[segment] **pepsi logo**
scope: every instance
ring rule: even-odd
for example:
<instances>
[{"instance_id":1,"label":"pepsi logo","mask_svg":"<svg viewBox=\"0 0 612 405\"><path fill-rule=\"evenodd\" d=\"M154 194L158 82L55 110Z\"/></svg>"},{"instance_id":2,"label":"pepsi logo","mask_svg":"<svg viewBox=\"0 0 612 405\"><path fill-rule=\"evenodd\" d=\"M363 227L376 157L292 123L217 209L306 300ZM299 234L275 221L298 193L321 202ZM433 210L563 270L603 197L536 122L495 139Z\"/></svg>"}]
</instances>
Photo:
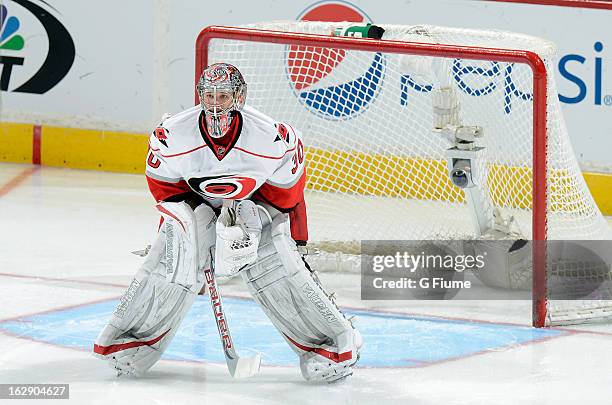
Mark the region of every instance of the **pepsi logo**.
<instances>
[{"instance_id":1,"label":"pepsi logo","mask_svg":"<svg viewBox=\"0 0 612 405\"><path fill-rule=\"evenodd\" d=\"M288 46L286 59L288 78L296 96L309 111L325 119L336 120L350 119L365 111L374 100L382 87L386 62L381 52L364 58L364 53L351 55L344 50L303 46ZM337 22L346 21L358 23L364 23L372 21L361 9L351 3L335 1L322 1L311 6L298 15L298 21L320 21Z\"/></svg>"}]
</instances>

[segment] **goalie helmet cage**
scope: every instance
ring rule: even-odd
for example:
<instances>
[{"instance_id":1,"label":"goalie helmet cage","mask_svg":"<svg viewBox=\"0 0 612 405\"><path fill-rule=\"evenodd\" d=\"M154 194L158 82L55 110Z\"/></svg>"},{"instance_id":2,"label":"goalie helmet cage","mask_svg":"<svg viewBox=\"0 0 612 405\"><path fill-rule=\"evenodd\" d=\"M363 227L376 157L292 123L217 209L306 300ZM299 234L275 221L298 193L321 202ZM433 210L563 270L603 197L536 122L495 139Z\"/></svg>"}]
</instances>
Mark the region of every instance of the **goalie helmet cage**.
<instances>
[{"instance_id":1,"label":"goalie helmet cage","mask_svg":"<svg viewBox=\"0 0 612 405\"><path fill-rule=\"evenodd\" d=\"M493 123L483 125L491 156L487 160L488 173L483 180L495 205L520 226L525 238L532 240L532 322L535 327L579 322L609 314L609 302L572 302L557 315L547 297L546 239L608 239L608 228L585 185L569 142L557 100L547 95L556 93L549 66L554 56L554 46L546 41L520 34L426 26L383 26L386 30L383 40L328 36L341 23L299 22L288 21L233 27L208 26L201 31L196 42L196 83L204 67L213 62L227 62L236 65L244 75L248 86L248 103L277 119L293 124L303 132L309 156L307 205L320 206L309 211L309 222L316 213L332 211L331 195L355 202L355 206L338 208L364 219L375 203L393 211L401 199L404 204L421 201L438 210L450 211L450 220L435 212L428 221L440 225L434 231L401 233L402 229L414 229L415 218L402 227L394 223L404 214L390 213L391 221L378 231L367 224L361 224L371 232L364 239L444 239L473 237L472 231L442 228L461 215L453 207L466 205L463 192L449 184L440 140L417 121L432 104L405 118L406 105L436 87L421 79L434 71L448 71L458 89L463 124L480 125L479 119L486 120L493 112L472 107L472 96L487 95L499 88L502 93L503 115ZM419 127L414 132L424 140L381 139L381 147L372 143L379 134L406 132L408 127ZM326 132L333 133L334 139L341 139L337 125L344 125L351 136L343 144L320 142L317 137ZM330 231L330 240L343 242L361 237L347 226L344 236ZM382 112L370 111L385 101L388 92L402 109L396 111L392 105L384 106ZM510 129L497 124L513 113L523 118ZM469 88L468 75L477 73L485 82ZM565 154L561 165L548 155L550 149ZM379 90L383 80L395 84L396 90ZM556 225L551 236L550 210L555 210ZM355 61L349 73L342 76L350 58ZM335 218L330 217L319 221L333 227ZM359 128L374 124L388 127L368 127L360 137ZM315 227L313 234L326 234L326 229ZM492 80L498 76L503 85L498 87ZM358 129L349 125L360 120ZM468 67L460 61L474 62ZM431 184L423 185L427 178L431 178ZM438 79L441 88L446 79ZM401 231L392 233L394 225ZM522 112L516 112L521 101Z\"/></svg>"}]
</instances>

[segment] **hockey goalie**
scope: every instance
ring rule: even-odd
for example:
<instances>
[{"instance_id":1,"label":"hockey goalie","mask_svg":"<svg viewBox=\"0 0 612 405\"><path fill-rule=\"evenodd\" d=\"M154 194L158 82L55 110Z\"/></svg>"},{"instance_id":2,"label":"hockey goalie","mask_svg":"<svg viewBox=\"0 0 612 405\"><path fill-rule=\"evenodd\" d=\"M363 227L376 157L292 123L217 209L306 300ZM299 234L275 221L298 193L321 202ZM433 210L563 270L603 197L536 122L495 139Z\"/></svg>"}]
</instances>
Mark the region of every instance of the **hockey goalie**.
<instances>
[{"instance_id":1,"label":"hockey goalie","mask_svg":"<svg viewBox=\"0 0 612 405\"><path fill-rule=\"evenodd\" d=\"M240 71L230 64L218 63L205 68L196 87L200 98L200 104L163 120L150 137L146 168L146 178L162 218L157 236L142 265L109 321L94 343L94 354L106 360L121 374L142 374L155 364L168 346L198 293L210 279L205 274L230 277L240 276L254 299L299 358L302 376L307 380L332 382L348 377L359 357L361 336L323 288L301 253L308 239L306 212L303 193L306 175L303 142L299 133L290 124L278 122L246 104L247 86Z\"/></svg>"}]
</instances>

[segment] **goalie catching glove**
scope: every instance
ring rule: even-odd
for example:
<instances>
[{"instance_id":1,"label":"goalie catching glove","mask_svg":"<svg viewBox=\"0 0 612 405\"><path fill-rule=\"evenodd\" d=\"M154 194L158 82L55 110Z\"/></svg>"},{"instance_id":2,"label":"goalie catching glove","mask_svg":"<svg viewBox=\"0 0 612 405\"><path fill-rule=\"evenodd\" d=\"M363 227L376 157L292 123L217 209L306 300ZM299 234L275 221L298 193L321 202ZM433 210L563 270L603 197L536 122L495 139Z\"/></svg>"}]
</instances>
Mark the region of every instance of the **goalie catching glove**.
<instances>
[{"instance_id":1,"label":"goalie catching glove","mask_svg":"<svg viewBox=\"0 0 612 405\"><path fill-rule=\"evenodd\" d=\"M233 277L243 268L257 260L257 251L262 229L262 225L257 206L249 200L234 202L229 200L225 203L216 225L215 266L215 275L223 277Z\"/></svg>"}]
</instances>

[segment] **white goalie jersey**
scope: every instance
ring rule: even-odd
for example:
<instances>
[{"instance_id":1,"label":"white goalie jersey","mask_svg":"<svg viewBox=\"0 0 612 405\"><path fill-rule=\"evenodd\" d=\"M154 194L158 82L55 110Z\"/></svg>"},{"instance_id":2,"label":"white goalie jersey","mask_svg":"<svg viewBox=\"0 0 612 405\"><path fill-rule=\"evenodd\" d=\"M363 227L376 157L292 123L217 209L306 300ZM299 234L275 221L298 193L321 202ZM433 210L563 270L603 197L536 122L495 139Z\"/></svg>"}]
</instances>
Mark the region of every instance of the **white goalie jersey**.
<instances>
[{"instance_id":1,"label":"white goalie jersey","mask_svg":"<svg viewBox=\"0 0 612 405\"><path fill-rule=\"evenodd\" d=\"M156 238L142 265L109 322L96 339L93 353L107 361L118 373L141 375L156 363L169 345L197 295L207 285L228 368L232 376L251 376L259 370L261 357L240 358L235 351L223 313L214 275L230 277L240 275L253 298L300 359L300 370L307 381L338 381L350 376L359 357L362 338L321 285L298 245L306 244L308 238L304 192L306 178L304 145L299 133L289 124L276 121L256 109L245 106L246 84L237 68L231 64L219 63L205 68L196 87L201 104L163 120L150 136L146 164L146 179L162 216Z\"/></svg>"},{"instance_id":2,"label":"white goalie jersey","mask_svg":"<svg viewBox=\"0 0 612 405\"><path fill-rule=\"evenodd\" d=\"M239 112L234 112L229 132L221 138L213 138L208 134L202 109L198 105L169 118L156 128L150 138L146 167L146 175L150 190L157 201L178 201L186 194L197 193L210 207L219 208L224 199L261 201L290 214L292 238L299 243L307 240L306 214L303 193L305 182L304 146L300 134L289 124L278 122L253 108L246 106Z\"/></svg>"}]
</instances>

